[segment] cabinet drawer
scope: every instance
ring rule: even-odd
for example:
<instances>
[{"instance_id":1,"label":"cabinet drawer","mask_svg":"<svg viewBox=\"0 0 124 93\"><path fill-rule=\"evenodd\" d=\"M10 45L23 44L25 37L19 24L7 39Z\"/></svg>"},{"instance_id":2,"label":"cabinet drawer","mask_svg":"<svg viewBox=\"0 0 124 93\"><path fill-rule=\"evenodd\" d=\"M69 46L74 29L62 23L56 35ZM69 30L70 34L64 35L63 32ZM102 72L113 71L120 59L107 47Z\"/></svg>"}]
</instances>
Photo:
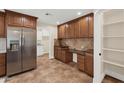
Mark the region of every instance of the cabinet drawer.
<instances>
[{"instance_id":1,"label":"cabinet drawer","mask_svg":"<svg viewBox=\"0 0 124 93\"><path fill-rule=\"evenodd\" d=\"M0 66L0 76L6 75L5 74L5 66Z\"/></svg>"},{"instance_id":2,"label":"cabinet drawer","mask_svg":"<svg viewBox=\"0 0 124 93\"><path fill-rule=\"evenodd\" d=\"M0 65L4 65L5 63L5 54L0 54Z\"/></svg>"}]
</instances>

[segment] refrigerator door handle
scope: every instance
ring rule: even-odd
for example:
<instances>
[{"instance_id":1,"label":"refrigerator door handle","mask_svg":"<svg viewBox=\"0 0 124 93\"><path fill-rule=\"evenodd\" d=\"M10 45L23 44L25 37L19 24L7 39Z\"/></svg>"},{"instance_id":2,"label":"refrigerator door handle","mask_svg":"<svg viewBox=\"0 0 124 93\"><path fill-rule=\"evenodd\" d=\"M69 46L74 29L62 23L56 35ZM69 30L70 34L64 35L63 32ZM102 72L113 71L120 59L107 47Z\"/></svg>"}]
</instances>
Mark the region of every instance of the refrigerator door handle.
<instances>
[{"instance_id":1,"label":"refrigerator door handle","mask_svg":"<svg viewBox=\"0 0 124 93\"><path fill-rule=\"evenodd\" d=\"M25 38L23 34L22 39L22 46L24 46L25 42Z\"/></svg>"},{"instance_id":2,"label":"refrigerator door handle","mask_svg":"<svg viewBox=\"0 0 124 93\"><path fill-rule=\"evenodd\" d=\"M20 40L19 45L21 48L22 42L21 44L22 38L20 33Z\"/></svg>"}]
</instances>

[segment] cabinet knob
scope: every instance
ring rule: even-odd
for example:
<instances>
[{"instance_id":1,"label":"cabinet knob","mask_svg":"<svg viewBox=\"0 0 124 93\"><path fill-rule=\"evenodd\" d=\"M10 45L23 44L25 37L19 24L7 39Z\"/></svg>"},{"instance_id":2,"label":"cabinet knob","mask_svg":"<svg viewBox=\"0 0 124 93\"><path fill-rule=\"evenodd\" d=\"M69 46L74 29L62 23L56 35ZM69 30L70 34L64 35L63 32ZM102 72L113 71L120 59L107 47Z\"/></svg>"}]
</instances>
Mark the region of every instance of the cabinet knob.
<instances>
[{"instance_id":1,"label":"cabinet knob","mask_svg":"<svg viewBox=\"0 0 124 93\"><path fill-rule=\"evenodd\" d=\"M101 53L99 53L99 56L101 56Z\"/></svg>"}]
</instances>

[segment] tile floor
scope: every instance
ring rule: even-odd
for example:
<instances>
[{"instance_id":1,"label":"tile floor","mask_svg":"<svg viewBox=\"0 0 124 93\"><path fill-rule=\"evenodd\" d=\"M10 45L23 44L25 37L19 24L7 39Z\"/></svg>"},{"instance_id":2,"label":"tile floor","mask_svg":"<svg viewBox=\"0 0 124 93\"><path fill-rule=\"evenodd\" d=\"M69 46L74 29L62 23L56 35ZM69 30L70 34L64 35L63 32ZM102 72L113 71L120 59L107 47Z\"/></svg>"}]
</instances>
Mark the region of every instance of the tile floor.
<instances>
[{"instance_id":1,"label":"tile floor","mask_svg":"<svg viewBox=\"0 0 124 93\"><path fill-rule=\"evenodd\" d=\"M92 83L92 78L90 77L86 74L78 70L76 64L72 63L68 65L59 61L55 59L51 60L48 59L48 55L45 55L41 57L38 57L37 62L37 69L30 71L28 71L28 72L13 76L8 79L7 83ZM114 83L119 82L115 80L110 78L106 78L102 81L105 83L109 82L112 83L112 82Z\"/></svg>"}]
</instances>

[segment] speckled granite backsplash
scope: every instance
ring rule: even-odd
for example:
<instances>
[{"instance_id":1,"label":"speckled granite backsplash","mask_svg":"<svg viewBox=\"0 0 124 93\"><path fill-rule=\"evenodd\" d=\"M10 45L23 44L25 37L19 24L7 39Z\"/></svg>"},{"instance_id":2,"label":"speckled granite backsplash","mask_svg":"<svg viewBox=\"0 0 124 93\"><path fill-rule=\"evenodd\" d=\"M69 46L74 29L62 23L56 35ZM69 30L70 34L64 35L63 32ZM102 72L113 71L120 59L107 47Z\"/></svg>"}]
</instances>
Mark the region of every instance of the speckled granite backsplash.
<instances>
[{"instance_id":1,"label":"speckled granite backsplash","mask_svg":"<svg viewBox=\"0 0 124 93\"><path fill-rule=\"evenodd\" d=\"M93 49L93 38L87 39L89 38L83 38L79 39L66 39L62 40L62 45L65 46L69 46L70 49L74 49L74 48L78 50L84 50L89 49Z\"/></svg>"}]
</instances>

